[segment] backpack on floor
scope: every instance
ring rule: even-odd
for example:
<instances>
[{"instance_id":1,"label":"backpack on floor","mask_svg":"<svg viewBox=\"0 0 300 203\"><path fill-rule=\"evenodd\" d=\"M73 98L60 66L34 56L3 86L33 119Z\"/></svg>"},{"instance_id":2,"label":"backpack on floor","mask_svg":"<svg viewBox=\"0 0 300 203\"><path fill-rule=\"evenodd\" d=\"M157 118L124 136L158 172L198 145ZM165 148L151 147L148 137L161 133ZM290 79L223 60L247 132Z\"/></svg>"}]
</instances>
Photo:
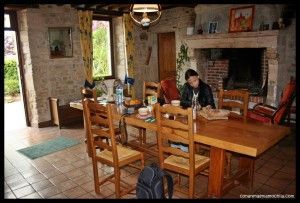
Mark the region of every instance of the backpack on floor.
<instances>
[{"instance_id":1,"label":"backpack on floor","mask_svg":"<svg viewBox=\"0 0 300 203\"><path fill-rule=\"evenodd\" d=\"M173 180L171 175L165 171L161 169L160 168L157 164L153 163L149 166L145 166L143 170L141 172L138 178L138 181L136 187L136 195L138 199L163 199L165 198L164 194L164 190L163 177L166 177L167 181L168 191L168 198L171 199L173 194Z\"/></svg>"}]
</instances>

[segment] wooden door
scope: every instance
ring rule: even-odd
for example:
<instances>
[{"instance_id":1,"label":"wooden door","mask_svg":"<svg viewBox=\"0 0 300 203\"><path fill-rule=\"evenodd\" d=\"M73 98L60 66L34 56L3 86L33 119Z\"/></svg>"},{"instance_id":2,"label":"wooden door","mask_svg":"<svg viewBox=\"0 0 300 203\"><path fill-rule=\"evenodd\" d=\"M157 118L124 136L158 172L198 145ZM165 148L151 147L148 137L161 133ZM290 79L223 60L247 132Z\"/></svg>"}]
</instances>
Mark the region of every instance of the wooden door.
<instances>
[{"instance_id":1,"label":"wooden door","mask_svg":"<svg viewBox=\"0 0 300 203\"><path fill-rule=\"evenodd\" d=\"M176 77L176 55L175 36L175 32L170 32L166 33L159 33L158 36L158 65L159 79L160 81L166 78L171 76Z\"/></svg>"}]
</instances>

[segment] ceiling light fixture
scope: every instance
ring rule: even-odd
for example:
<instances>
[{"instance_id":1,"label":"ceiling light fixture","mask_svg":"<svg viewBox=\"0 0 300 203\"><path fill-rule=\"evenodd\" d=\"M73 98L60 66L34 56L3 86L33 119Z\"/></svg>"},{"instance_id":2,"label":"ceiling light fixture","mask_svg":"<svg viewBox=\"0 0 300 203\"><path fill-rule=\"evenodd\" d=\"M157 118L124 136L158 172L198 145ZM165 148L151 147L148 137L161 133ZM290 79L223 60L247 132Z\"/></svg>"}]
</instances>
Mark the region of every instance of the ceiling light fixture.
<instances>
[{"instance_id":1,"label":"ceiling light fixture","mask_svg":"<svg viewBox=\"0 0 300 203\"><path fill-rule=\"evenodd\" d=\"M143 27L148 27L155 22L157 22L161 16L161 6L158 4L132 4L130 7L130 15L134 22Z\"/></svg>"}]
</instances>

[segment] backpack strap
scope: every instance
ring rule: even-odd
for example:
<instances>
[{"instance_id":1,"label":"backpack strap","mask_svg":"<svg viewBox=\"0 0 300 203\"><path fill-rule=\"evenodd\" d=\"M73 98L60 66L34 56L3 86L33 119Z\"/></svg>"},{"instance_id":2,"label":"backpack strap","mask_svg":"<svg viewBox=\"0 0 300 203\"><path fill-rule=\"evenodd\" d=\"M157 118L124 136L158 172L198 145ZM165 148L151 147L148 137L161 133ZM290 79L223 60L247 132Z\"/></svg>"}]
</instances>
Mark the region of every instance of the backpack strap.
<instances>
[{"instance_id":1,"label":"backpack strap","mask_svg":"<svg viewBox=\"0 0 300 203\"><path fill-rule=\"evenodd\" d=\"M171 199L173 194L173 180L171 175L165 171L164 170L160 170L160 174L162 178L165 177L166 177L167 181L168 193L168 198Z\"/></svg>"}]
</instances>

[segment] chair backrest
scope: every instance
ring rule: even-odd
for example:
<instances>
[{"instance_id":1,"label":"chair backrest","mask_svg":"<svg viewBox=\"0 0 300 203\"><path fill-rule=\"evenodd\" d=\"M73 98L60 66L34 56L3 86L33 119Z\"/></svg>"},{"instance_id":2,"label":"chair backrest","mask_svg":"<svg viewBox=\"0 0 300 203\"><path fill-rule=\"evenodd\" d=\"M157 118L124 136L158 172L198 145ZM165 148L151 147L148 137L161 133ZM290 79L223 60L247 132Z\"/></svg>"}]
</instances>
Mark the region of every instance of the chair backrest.
<instances>
[{"instance_id":1,"label":"chair backrest","mask_svg":"<svg viewBox=\"0 0 300 203\"><path fill-rule=\"evenodd\" d=\"M147 96L156 96L157 99L160 95L160 83L158 82L144 82L143 87L143 100L144 102L147 98Z\"/></svg>"},{"instance_id":2,"label":"chair backrest","mask_svg":"<svg viewBox=\"0 0 300 203\"><path fill-rule=\"evenodd\" d=\"M192 110L191 108L183 109L180 107L169 105L161 106L157 103L155 107L156 111L156 116L158 128L157 133L158 131L158 139L159 159L161 168L169 169L174 171L174 166L168 166L168 164L163 161L166 154L178 156L183 157L189 160L190 165L189 171L184 172L182 168L179 167L175 169L179 170L183 173L188 175L189 174L194 174L195 167L195 157L194 138L193 123ZM180 142L184 144L187 144L189 149L187 153L179 149L171 147L168 143L170 142ZM170 120L165 118L163 115L167 113L177 116L175 120Z\"/></svg>"},{"instance_id":3,"label":"chair backrest","mask_svg":"<svg viewBox=\"0 0 300 203\"><path fill-rule=\"evenodd\" d=\"M93 98L95 102L96 100L97 102L97 94L96 89L90 89L82 87L81 88L81 93L82 101L86 98Z\"/></svg>"},{"instance_id":4,"label":"chair backrest","mask_svg":"<svg viewBox=\"0 0 300 203\"><path fill-rule=\"evenodd\" d=\"M176 82L176 78L172 77L170 77L165 79L160 82L161 86L161 89L165 99L165 103L171 103L171 100L179 100L181 96L179 90L177 89Z\"/></svg>"},{"instance_id":5,"label":"chair backrest","mask_svg":"<svg viewBox=\"0 0 300 203\"><path fill-rule=\"evenodd\" d=\"M112 104L108 104L105 106L101 104L95 102L89 99L84 99L83 103L86 125L88 141L92 149L92 156L96 157L96 147L99 147L112 153L112 156L115 163L117 163L118 157L117 153L117 149L115 137L115 133L113 125L112 110ZM98 136L102 137L109 138L111 144L109 146L103 139L99 139L95 140L94 138Z\"/></svg>"},{"instance_id":6,"label":"chair backrest","mask_svg":"<svg viewBox=\"0 0 300 203\"><path fill-rule=\"evenodd\" d=\"M221 89L218 93L218 107L219 109L224 108L232 110L231 115L234 115L234 117L246 120L247 116L249 99L249 92L246 90L241 89L229 90L225 90ZM238 107L239 111L234 110Z\"/></svg>"},{"instance_id":7,"label":"chair backrest","mask_svg":"<svg viewBox=\"0 0 300 203\"><path fill-rule=\"evenodd\" d=\"M279 124L283 122L283 118L284 119L292 104L296 94L296 82L294 78L292 76L290 82L286 85L282 92L280 103L275 113L274 119L274 123L275 123Z\"/></svg>"}]
</instances>

